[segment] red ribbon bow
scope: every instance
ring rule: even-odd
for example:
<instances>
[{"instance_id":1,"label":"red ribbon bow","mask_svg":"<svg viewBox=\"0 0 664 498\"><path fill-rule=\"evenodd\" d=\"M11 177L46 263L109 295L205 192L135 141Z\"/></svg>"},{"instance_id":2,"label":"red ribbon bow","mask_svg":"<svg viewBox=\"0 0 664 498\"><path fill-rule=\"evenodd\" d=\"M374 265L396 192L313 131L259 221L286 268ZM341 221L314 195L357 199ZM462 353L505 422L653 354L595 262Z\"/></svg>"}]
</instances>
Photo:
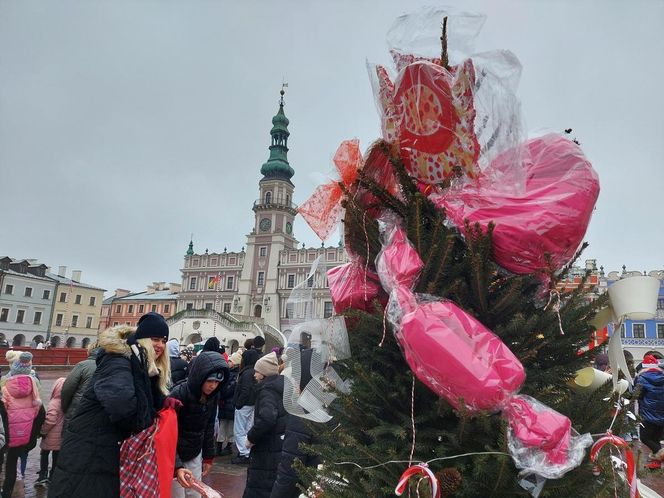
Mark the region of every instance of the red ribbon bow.
<instances>
[{"instance_id":1,"label":"red ribbon bow","mask_svg":"<svg viewBox=\"0 0 664 498\"><path fill-rule=\"evenodd\" d=\"M326 240L338 222L342 211L341 201L343 194L342 185L348 188L355 182L362 163L362 156L359 146L359 139L342 141L335 154L333 160L340 176L340 181L331 181L323 185L318 186L309 199L299 207L298 211L321 240Z\"/></svg>"}]
</instances>

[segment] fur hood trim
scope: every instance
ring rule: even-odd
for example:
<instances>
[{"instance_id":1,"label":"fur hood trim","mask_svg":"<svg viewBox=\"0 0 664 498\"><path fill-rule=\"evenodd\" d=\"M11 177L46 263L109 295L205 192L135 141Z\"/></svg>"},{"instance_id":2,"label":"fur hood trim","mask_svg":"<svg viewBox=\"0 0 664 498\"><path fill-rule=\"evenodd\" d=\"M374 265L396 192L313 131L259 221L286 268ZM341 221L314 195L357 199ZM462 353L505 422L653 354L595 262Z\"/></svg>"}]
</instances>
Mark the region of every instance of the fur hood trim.
<instances>
[{"instance_id":1,"label":"fur hood trim","mask_svg":"<svg viewBox=\"0 0 664 498\"><path fill-rule=\"evenodd\" d=\"M111 353L120 354L128 358L133 354L130 346L127 342L127 339L135 332L136 328L123 325L109 328L102 332L100 334L98 343L100 348L103 348L106 353Z\"/></svg>"}]
</instances>

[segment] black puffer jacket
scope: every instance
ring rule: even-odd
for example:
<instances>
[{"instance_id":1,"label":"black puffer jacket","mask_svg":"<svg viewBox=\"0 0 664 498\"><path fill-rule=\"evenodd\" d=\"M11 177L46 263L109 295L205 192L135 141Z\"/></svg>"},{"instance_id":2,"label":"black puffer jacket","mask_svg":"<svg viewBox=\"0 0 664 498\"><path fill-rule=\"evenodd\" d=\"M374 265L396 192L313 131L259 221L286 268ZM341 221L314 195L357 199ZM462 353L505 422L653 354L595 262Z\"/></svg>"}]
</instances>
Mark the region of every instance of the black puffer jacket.
<instances>
[{"instance_id":1,"label":"black puffer jacket","mask_svg":"<svg viewBox=\"0 0 664 498\"><path fill-rule=\"evenodd\" d=\"M182 382L187 378L189 364L184 360L178 357L170 357L171 372L171 376L172 386L176 386Z\"/></svg>"},{"instance_id":2,"label":"black puffer jacket","mask_svg":"<svg viewBox=\"0 0 664 498\"><path fill-rule=\"evenodd\" d=\"M158 411L163 405L164 396L158 390L158 376L152 378L148 376L144 352L136 343L132 349L134 328L126 327L109 329L100 335L99 343L103 350L97 355L97 368L65 433L56 468L48 490L48 498L116 498L120 495L119 474L119 461L120 443L134 433L138 433L152 424Z\"/></svg>"},{"instance_id":3,"label":"black puffer jacket","mask_svg":"<svg viewBox=\"0 0 664 498\"><path fill-rule=\"evenodd\" d=\"M269 498L274 483L277 475L277 469L280 459L286 425L287 413L283 405L284 378L280 375L274 375L266 378L257 385L254 418L254 424L247 435L247 439L254 444L251 450L251 459L247 475L247 481L243 498Z\"/></svg>"},{"instance_id":4,"label":"black puffer jacket","mask_svg":"<svg viewBox=\"0 0 664 498\"><path fill-rule=\"evenodd\" d=\"M225 385L221 390L219 400L219 419L232 420L234 419L235 406L234 401L234 395L239 372L239 366L230 369L228 382Z\"/></svg>"},{"instance_id":5,"label":"black puffer jacket","mask_svg":"<svg viewBox=\"0 0 664 498\"><path fill-rule=\"evenodd\" d=\"M254 349L249 349L244 352L242 356L242 362L243 366L239 373L234 398L234 404L236 409L240 409L246 406L254 406L256 397L255 396L254 366L256 362L260 357L260 352Z\"/></svg>"},{"instance_id":6,"label":"black puffer jacket","mask_svg":"<svg viewBox=\"0 0 664 498\"><path fill-rule=\"evenodd\" d=\"M176 468L182 467L182 463L193 459L202 451L203 459L213 458L215 454L214 425L219 392L229 377L229 369L227 363L219 353L203 352L192 362L186 382L181 383L171 391L170 396L181 401L184 405L177 411L178 423L178 434ZM224 379L210 396L205 397L202 393L202 385L210 375L217 372L222 372Z\"/></svg>"},{"instance_id":7,"label":"black puffer jacket","mask_svg":"<svg viewBox=\"0 0 664 498\"><path fill-rule=\"evenodd\" d=\"M319 443L308 423L305 419L288 413L286 428L280 461L278 467L277 477L272 489L270 498L298 498L300 494L298 483L307 488L310 483L301 481L293 466L294 460L300 460L306 467L316 467L321 461L320 456L304 451L300 446L301 442L309 445ZM312 380L311 367L312 349L302 349L301 354L300 392L304 391L307 385Z\"/></svg>"}]
</instances>

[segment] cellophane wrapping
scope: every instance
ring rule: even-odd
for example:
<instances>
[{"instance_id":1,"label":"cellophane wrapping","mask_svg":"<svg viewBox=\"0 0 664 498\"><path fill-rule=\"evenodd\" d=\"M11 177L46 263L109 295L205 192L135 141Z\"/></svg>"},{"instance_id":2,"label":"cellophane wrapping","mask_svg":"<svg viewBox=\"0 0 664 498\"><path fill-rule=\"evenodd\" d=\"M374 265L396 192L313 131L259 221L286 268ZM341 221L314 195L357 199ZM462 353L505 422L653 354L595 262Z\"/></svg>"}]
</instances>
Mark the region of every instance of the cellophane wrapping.
<instances>
[{"instance_id":1,"label":"cellophane wrapping","mask_svg":"<svg viewBox=\"0 0 664 498\"><path fill-rule=\"evenodd\" d=\"M524 138L519 102L515 94L522 68L515 55L507 51L486 52L474 55L474 42L485 20L484 16L435 8L426 8L416 13L398 18L387 36L395 69L394 73L384 65L369 64L368 68L380 117L383 138L397 149L409 173L423 183L436 184L460 172L467 181L475 180L497 155L508 153L514 155L520 152L516 146ZM521 163L515 155L510 171L500 171L499 183L508 191L519 192L523 185ZM440 47L440 19L448 15L448 43L449 67L443 67L440 52L434 53L431 47Z\"/></svg>"},{"instance_id":2,"label":"cellophane wrapping","mask_svg":"<svg viewBox=\"0 0 664 498\"><path fill-rule=\"evenodd\" d=\"M416 282L422 263L402 228L385 217L380 225L384 233L384 246L378 257L376 266L381 281L391 295L387 313L407 363L419 380L457 409L462 407L472 412L484 411L501 412L508 422L510 452L517 467L531 471L548 478L557 478L580 464L589 436L579 436L572 433L570 420L552 409L527 396L516 394L525 380L525 370L518 359L501 339L468 313L450 301L428 297L423 300L414 295L412 289Z\"/></svg>"},{"instance_id":3,"label":"cellophane wrapping","mask_svg":"<svg viewBox=\"0 0 664 498\"><path fill-rule=\"evenodd\" d=\"M478 182L465 184L457 188L441 190L432 188L429 197L438 207L445 209L449 220L463 233L465 219L472 224L478 223L485 231L490 223L494 223L493 240L493 259L501 266L517 274L525 274L550 269L559 269L572 259L580 245L586 232L599 192L599 181L596 173L578 145L571 140L558 134L551 133L527 141L519 147L522 151L517 154L522 157L527 180L522 194L507 193L493 182L493 178L512 168L512 154L507 153L494 159L483 177Z\"/></svg>"},{"instance_id":4,"label":"cellophane wrapping","mask_svg":"<svg viewBox=\"0 0 664 498\"><path fill-rule=\"evenodd\" d=\"M511 398L503 412L507 417L509 424L507 435L508 439L508 447L516 466L526 473L534 473L549 479L556 479L578 466L585 459L585 450L594 443L590 434L579 435L572 427L568 418L533 398L525 395L517 395Z\"/></svg>"},{"instance_id":5,"label":"cellophane wrapping","mask_svg":"<svg viewBox=\"0 0 664 498\"><path fill-rule=\"evenodd\" d=\"M371 270L363 259L350 253L350 262L328 270L327 275L330 292L334 308L338 314L348 309L359 309L372 312L372 303L374 299L381 297L386 302L386 295L383 290L377 274Z\"/></svg>"}]
</instances>

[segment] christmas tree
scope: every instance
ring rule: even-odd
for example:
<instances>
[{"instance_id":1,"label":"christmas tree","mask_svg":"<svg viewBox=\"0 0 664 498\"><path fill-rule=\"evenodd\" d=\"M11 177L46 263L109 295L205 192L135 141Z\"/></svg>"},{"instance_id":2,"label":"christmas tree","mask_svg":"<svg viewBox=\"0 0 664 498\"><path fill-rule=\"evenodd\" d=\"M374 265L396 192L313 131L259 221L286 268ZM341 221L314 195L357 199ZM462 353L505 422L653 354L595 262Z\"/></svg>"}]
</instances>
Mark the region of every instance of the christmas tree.
<instances>
[{"instance_id":1,"label":"christmas tree","mask_svg":"<svg viewBox=\"0 0 664 498\"><path fill-rule=\"evenodd\" d=\"M335 158L342 178L313 197L300 211L324 239L334 213L342 207L345 244L352 261L346 268L346 283L332 292L336 310L344 310L352 357L334 365L341 377L350 381L350 392L340 393L329 409L333 419L327 426L313 425L321 443L308 448L324 460L321 470L298 469L326 497L392 496L402 473L408 466L427 461L444 497L531 496L531 488L544 481L531 471L520 474L509 444L510 418L503 413L506 407L464 400L465 381L463 375L435 378L419 369L422 355L409 360L405 318L409 311L393 297L386 303L391 289L377 261L390 243L384 220L402 229L420 264L411 286L416 310L430 302L449 303L498 337L525 369L525 381L517 383L518 394L528 395L570 419L573 429L580 434L603 434L612 423L609 385L592 393L573 392L568 383L578 369L590 364L583 348L594 330L590 322L602 301L589 302L581 284L576 291L562 295L555 290L578 256L577 247L554 230L549 234L533 236L529 220L553 216L562 228L576 227L574 235L582 238L598 192L584 187L583 181L597 182L575 143L562 137L545 138L517 145L514 136L488 114L482 121L490 129L478 129L482 111L476 97L491 85L490 76L470 59L452 67L447 58L447 35L444 31L440 58L426 58L393 50L399 75L393 84L381 67L373 68L382 112L383 138L373 143L362 159L356 141L343 144ZM615 486L622 486L611 473L595 476L584 446L585 457L559 476L546 480L540 496L575 497L613 495ZM556 208L535 195L559 185L569 195L587 194L583 208L562 221ZM550 147L563 147L574 159L574 166L559 161L543 168ZM409 496L432 496L432 480L414 479L407 484ZM473 358L491 369L497 357ZM566 177L581 162L584 177ZM521 186L495 185L512 179ZM382 287L376 283L376 273L381 273ZM448 120L438 127L432 125L437 120ZM518 206L507 206L517 196ZM427 349L427 337L418 344ZM453 358L440 356L440 363Z\"/></svg>"}]
</instances>

